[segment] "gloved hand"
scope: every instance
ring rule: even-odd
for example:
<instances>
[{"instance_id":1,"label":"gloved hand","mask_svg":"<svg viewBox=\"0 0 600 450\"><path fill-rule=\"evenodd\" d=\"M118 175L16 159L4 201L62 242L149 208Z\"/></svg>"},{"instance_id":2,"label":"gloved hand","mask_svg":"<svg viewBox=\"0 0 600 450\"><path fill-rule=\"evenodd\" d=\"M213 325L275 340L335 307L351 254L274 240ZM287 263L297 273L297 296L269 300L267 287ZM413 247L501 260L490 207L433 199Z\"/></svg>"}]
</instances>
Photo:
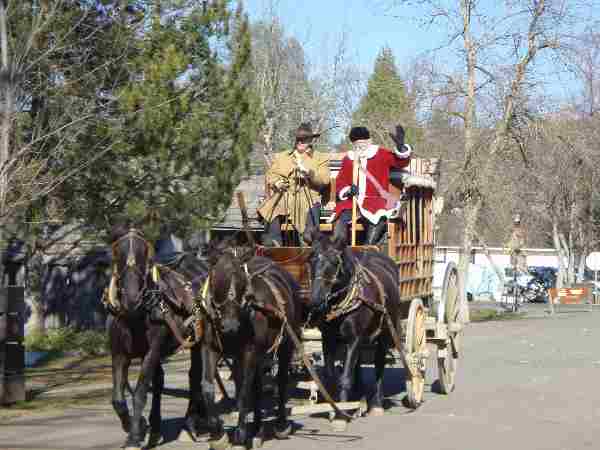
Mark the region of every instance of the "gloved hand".
<instances>
[{"instance_id":1,"label":"gloved hand","mask_svg":"<svg viewBox=\"0 0 600 450\"><path fill-rule=\"evenodd\" d=\"M273 186L278 191L283 191L286 189L287 189L288 184L286 180L282 179L280 179L276 181Z\"/></svg>"},{"instance_id":2,"label":"gloved hand","mask_svg":"<svg viewBox=\"0 0 600 450\"><path fill-rule=\"evenodd\" d=\"M396 146L397 150L402 152L405 151L405 145L404 141L405 137L405 132L402 126L398 124L395 130L395 134L389 133L390 138L393 140Z\"/></svg>"},{"instance_id":3,"label":"gloved hand","mask_svg":"<svg viewBox=\"0 0 600 450\"><path fill-rule=\"evenodd\" d=\"M347 195L348 195L349 198L353 196L357 196L359 193L358 187L357 186L353 184L350 188Z\"/></svg>"},{"instance_id":4,"label":"gloved hand","mask_svg":"<svg viewBox=\"0 0 600 450\"><path fill-rule=\"evenodd\" d=\"M304 166L300 160L297 160L297 163L298 175L303 178L310 178L311 172L309 169Z\"/></svg>"}]
</instances>

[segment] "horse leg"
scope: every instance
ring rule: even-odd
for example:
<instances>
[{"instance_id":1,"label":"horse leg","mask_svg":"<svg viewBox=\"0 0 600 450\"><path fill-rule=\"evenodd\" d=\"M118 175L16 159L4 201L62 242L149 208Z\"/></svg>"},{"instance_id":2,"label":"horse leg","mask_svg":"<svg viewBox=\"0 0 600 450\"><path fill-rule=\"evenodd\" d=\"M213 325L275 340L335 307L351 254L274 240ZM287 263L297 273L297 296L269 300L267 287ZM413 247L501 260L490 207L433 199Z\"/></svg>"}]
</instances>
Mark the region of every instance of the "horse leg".
<instances>
[{"instance_id":1,"label":"horse leg","mask_svg":"<svg viewBox=\"0 0 600 450\"><path fill-rule=\"evenodd\" d=\"M375 356L375 390L371 402L370 414L375 415L382 415L384 411L383 406L383 379L385 370L386 356L386 348L384 343L384 339L380 337L377 341Z\"/></svg>"},{"instance_id":2,"label":"horse leg","mask_svg":"<svg viewBox=\"0 0 600 450\"><path fill-rule=\"evenodd\" d=\"M342 375L340 381L340 401L344 402L349 401L353 383L353 374L359 358L360 348L360 338L355 336L355 339L348 345L345 362Z\"/></svg>"},{"instance_id":3,"label":"horse leg","mask_svg":"<svg viewBox=\"0 0 600 450\"><path fill-rule=\"evenodd\" d=\"M191 365L188 373L190 397L185 418L185 427L193 438L197 438L201 426L200 422L202 418L206 419L206 411L204 406L204 402L202 394L202 369L203 365L201 349L197 346L191 349Z\"/></svg>"},{"instance_id":4,"label":"horse leg","mask_svg":"<svg viewBox=\"0 0 600 450\"><path fill-rule=\"evenodd\" d=\"M263 370L264 357L258 357L256 366L255 367L255 371L254 386L252 395L254 419L254 434L257 441L252 443L252 448L257 448L262 446L263 434L262 424L263 418L261 403L263 388L263 376L264 368Z\"/></svg>"},{"instance_id":5,"label":"horse leg","mask_svg":"<svg viewBox=\"0 0 600 450\"><path fill-rule=\"evenodd\" d=\"M113 354L112 359L112 376L113 382L112 405L120 420L123 430L127 433L129 433L131 425L131 419L125 396L125 389L128 377L129 358L123 354Z\"/></svg>"},{"instance_id":6,"label":"horse leg","mask_svg":"<svg viewBox=\"0 0 600 450\"><path fill-rule=\"evenodd\" d=\"M254 380L257 370L257 357L256 350L253 346L243 349L241 356L241 372L242 376L240 390L238 397L238 410L239 414L238 425L234 433L233 444L236 446L245 446L248 440L247 416L249 411L249 406L252 400L252 389L255 385Z\"/></svg>"},{"instance_id":7,"label":"horse leg","mask_svg":"<svg viewBox=\"0 0 600 450\"><path fill-rule=\"evenodd\" d=\"M202 350L201 393L203 401L203 405L207 418L207 427L210 432L211 448L218 448L226 445L227 436L224 432L222 423L216 412L215 397L215 378L218 360L218 354L207 345L203 345Z\"/></svg>"},{"instance_id":8,"label":"horse leg","mask_svg":"<svg viewBox=\"0 0 600 450\"><path fill-rule=\"evenodd\" d=\"M148 447L152 447L160 441L161 433L161 398L164 385L164 371L162 365L159 360L158 366L155 369L152 383L153 391L151 409L149 418L151 434L150 435Z\"/></svg>"},{"instance_id":9,"label":"horse leg","mask_svg":"<svg viewBox=\"0 0 600 450\"><path fill-rule=\"evenodd\" d=\"M361 368L361 361L360 350L358 355L357 362L354 370L353 379L354 391L360 399L365 392L365 388L362 375Z\"/></svg>"},{"instance_id":10,"label":"horse leg","mask_svg":"<svg viewBox=\"0 0 600 450\"><path fill-rule=\"evenodd\" d=\"M329 332L325 326L321 331L322 333L322 345L324 364L325 372L327 380L327 384L334 387L337 383L334 382L336 381L335 364L336 348L335 333Z\"/></svg>"},{"instance_id":11,"label":"horse leg","mask_svg":"<svg viewBox=\"0 0 600 450\"><path fill-rule=\"evenodd\" d=\"M149 388L149 381L154 378L154 375L160 362L160 342L165 337L161 331L160 334L155 334L151 340L151 344L150 349L143 359L140 372L133 397L133 414L131 428L125 445L126 449L137 449L141 448L141 444L145 439L146 429L147 425L143 417L143 413L147 400L147 395Z\"/></svg>"},{"instance_id":12,"label":"horse leg","mask_svg":"<svg viewBox=\"0 0 600 450\"><path fill-rule=\"evenodd\" d=\"M288 421L287 416L286 404L288 399L288 384L290 365L294 350L289 338L279 347L278 354L278 370L277 374L278 390L278 416L275 431L275 435L277 439L287 439L292 431L291 425Z\"/></svg>"}]
</instances>

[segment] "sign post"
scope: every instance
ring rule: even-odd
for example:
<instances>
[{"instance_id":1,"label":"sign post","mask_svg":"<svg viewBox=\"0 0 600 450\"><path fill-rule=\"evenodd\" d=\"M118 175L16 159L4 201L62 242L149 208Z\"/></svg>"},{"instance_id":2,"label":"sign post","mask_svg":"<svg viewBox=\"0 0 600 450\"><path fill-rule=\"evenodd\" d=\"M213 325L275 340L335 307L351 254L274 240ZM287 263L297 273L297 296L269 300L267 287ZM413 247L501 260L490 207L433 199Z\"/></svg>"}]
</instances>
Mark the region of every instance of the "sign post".
<instances>
[{"instance_id":1,"label":"sign post","mask_svg":"<svg viewBox=\"0 0 600 450\"><path fill-rule=\"evenodd\" d=\"M597 296L598 288L597 281L598 283L598 273L600 270L600 252L596 251L590 253L586 258L586 264L588 268L594 272L594 279L595 281L593 297L593 304L598 304L598 300Z\"/></svg>"}]
</instances>

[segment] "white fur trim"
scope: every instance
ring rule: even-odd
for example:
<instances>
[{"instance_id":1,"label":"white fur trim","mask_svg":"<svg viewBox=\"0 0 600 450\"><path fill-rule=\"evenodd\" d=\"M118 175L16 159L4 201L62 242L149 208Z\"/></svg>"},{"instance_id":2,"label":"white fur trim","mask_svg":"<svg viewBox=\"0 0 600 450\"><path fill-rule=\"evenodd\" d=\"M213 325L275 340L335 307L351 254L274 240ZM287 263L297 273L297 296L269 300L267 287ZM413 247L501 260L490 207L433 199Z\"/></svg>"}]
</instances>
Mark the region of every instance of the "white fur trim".
<instances>
[{"instance_id":1,"label":"white fur trim","mask_svg":"<svg viewBox=\"0 0 600 450\"><path fill-rule=\"evenodd\" d=\"M369 159L375 156L379 148L377 145L371 144L368 148L366 152L361 155L361 159L365 159L363 158ZM347 151L347 155L350 160L354 161L356 156L354 150Z\"/></svg>"},{"instance_id":2,"label":"white fur trim","mask_svg":"<svg viewBox=\"0 0 600 450\"><path fill-rule=\"evenodd\" d=\"M412 147L408 144L404 144L404 151L400 151L396 149L394 150L394 154L400 158L402 159L406 159L410 157L412 153Z\"/></svg>"},{"instance_id":3,"label":"white fur trim","mask_svg":"<svg viewBox=\"0 0 600 450\"><path fill-rule=\"evenodd\" d=\"M389 218L393 211L394 210L387 210L383 209L379 210L375 213L373 213L367 210L360 205L359 205L362 216L366 219L373 224L377 224L382 217Z\"/></svg>"},{"instance_id":4,"label":"white fur trim","mask_svg":"<svg viewBox=\"0 0 600 450\"><path fill-rule=\"evenodd\" d=\"M351 186L347 186L340 190L339 195L340 200L346 200L348 197L347 193L348 194L351 188Z\"/></svg>"}]
</instances>

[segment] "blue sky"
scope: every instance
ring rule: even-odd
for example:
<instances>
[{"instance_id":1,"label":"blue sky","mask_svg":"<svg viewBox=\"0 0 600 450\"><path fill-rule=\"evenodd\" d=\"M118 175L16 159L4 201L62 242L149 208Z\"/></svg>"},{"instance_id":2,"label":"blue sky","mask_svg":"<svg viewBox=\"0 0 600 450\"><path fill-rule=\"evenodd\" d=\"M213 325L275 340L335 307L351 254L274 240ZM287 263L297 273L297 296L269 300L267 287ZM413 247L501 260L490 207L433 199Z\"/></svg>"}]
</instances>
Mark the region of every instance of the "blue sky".
<instances>
[{"instance_id":1,"label":"blue sky","mask_svg":"<svg viewBox=\"0 0 600 450\"><path fill-rule=\"evenodd\" d=\"M413 59L419 54L435 46L443 34L438 35L430 30L426 31L419 28L417 24L406 19L394 17L386 10L385 4L391 1L376 0L279 0L274 3L278 6L276 11L288 34L296 37L303 44L311 62L318 63L324 56L328 48L332 48L343 32L347 32L351 48L350 57L365 70L371 71L378 52L384 46L390 46L393 50L399 67L402 68L403 62ZM269 0L245 0L244 5L252 20L257 20L264 12ZM405 10L408 16L411 11Z\"/></svg>"},{"instance_id":2,"label":"blue sky","mask_svg":"<svg viewBox=\"0 0 600 450\"><path fill-rule=\"evenodd\" d=\"M368 74L372 72L375 58L382 47L387 45L392 48L400 71L404 72L411 62L442 43L446 35L446 30L439 26L425 28L418 23L429 20L417 6L389 9L394 0L273 0L244 0L245 8L253 21L264 16L266 6L273 2L276 6L275 13L281 20L288 35L294 36L302 43L310 63L314 66L332 56L336 43L343 32L347 32L351 61ZM565 100L576 91L571 74L565 72L554 63L541 57L540 63L549 77L545 78L545 92L555 98ZM494 0L486 0L483 4L487 9L507 8L506 4L501 4ZM443 57L450 59L456 56L450 51L445 51ZM594 15L598 11L589 11L585 16ZM439 52L436 61L442 63Z\"/></svg>"}]
</instances>

